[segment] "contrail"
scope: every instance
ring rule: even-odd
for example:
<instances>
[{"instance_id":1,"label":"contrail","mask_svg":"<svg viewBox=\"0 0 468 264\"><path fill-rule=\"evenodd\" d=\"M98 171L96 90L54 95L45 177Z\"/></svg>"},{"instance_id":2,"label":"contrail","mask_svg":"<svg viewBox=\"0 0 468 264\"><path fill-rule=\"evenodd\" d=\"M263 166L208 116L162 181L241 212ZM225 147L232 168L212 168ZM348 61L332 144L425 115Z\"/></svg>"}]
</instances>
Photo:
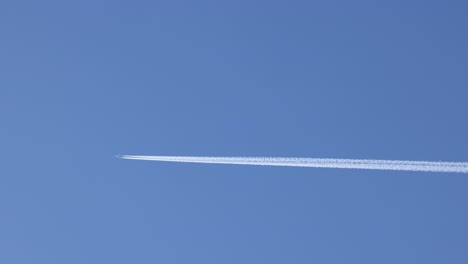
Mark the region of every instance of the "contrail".
<instances>
[{"instance_id":1,"label":"contrail","mask_svg":"<svg viewBox=\"0 0 468 264\"><path fill-rule=\"evenodd\" d=\"M146 156L124 155L117 156L123 159L174 162L202 163L211 164L227 164L248 165L271 166L305 167L322 168L358 169L379 170L414 171L437 172L445 172L468 173L468 162L441 162L419 161L383 160L353 159L332 159L310 158L274 157L202 157L180 156Z\"/></svg>"}]
</instances>

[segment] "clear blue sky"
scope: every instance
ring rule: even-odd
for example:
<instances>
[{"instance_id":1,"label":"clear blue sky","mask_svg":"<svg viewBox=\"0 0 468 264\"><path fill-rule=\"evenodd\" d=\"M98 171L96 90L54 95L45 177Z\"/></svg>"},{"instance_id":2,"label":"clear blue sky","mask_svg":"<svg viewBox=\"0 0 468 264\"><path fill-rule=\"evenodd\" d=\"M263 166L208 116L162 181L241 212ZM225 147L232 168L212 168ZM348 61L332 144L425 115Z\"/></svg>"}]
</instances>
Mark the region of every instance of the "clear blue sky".
<instances>
[{"instance_id":1,"label":"clear blue sky","mask_svg":"<svg viewBox=\"0 0 468 264\"><path fill-rule=\"evenodd\" d=\"M467 1L43 1L7 1L0 2L0 263L114 263L417 263L468 263L468 175L456 174L183 164L117 160L115 154L160 155L271 156L468 161L468 33Z\"/></svg>"}]
</instances>

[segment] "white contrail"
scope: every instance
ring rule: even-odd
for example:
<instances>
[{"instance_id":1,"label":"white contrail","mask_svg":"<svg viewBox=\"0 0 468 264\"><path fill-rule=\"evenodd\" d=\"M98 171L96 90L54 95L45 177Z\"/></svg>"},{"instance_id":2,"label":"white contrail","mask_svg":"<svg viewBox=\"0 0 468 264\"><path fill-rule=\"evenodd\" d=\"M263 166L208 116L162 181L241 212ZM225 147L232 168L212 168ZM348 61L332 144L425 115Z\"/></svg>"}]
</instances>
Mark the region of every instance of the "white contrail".
<instances>
[{"instance_id":1,"label":"white contrail","mask_svg":"<svg viewBox=\"0 0 468 264\"><path fill-rule=\"evenodd\" d=\"M468 162L441 162L419 161L380 160L348 159L329 159L307 158L267 157L201 157L179 156L149 156L121 155L117 156L123 159L156 161L175 162L203 163L212 164L226 164L249 165L272 166L306 167L323 168L359 169L380 170L418 171L436 172L447 172L468 173Z\"/></svg>"}]
</instances>

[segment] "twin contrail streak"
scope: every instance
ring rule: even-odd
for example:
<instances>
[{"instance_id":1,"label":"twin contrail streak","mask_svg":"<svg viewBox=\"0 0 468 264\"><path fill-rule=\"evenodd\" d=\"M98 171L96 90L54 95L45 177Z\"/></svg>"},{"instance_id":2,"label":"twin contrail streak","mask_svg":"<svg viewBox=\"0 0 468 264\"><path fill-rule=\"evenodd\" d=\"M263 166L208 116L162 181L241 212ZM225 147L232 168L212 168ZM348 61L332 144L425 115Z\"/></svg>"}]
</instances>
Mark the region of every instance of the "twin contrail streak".
<instances>
[{"instance_id":1,"label":"twin contrail streak","mask_svg":"<svg viewBox=\"0 0 468 264\"><path fill-rule=\"evenodd\" d=\"M350 159L331 159L309 158L273 157L202 157L180 156L145 156L123 155L118 157L123 159L174 162L200 163L211 164L224 164L247 165L270 166L304 167L321 168L359 169L378 170L414 171L436 172L445 172L468 173L468 162L441 162L419 161L380 160Z\"/></svg>"}]
</instances>

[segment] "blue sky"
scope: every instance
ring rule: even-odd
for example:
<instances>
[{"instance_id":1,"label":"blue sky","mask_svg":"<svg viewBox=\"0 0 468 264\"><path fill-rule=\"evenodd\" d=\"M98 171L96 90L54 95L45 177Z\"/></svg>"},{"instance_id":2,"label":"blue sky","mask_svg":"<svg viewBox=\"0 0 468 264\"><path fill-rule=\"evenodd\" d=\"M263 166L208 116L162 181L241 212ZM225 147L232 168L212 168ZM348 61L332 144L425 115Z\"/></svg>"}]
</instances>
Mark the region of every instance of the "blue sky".
<instances>
[{"instance_id":1,"label":"blue sky","mask_svg":"<svg viewBox=\"0 0 468 264\"><path fill-rule=\"evenodd\" d=\"M468 65L467 2L461 1L83 1L1 1L0 6L0 160L0 263L407 263L468 263L468 238L467 175L457 174L181 164L118 160L115 154L229 156L272 156L467 161Z\"/></svg>"}]
</instances>

